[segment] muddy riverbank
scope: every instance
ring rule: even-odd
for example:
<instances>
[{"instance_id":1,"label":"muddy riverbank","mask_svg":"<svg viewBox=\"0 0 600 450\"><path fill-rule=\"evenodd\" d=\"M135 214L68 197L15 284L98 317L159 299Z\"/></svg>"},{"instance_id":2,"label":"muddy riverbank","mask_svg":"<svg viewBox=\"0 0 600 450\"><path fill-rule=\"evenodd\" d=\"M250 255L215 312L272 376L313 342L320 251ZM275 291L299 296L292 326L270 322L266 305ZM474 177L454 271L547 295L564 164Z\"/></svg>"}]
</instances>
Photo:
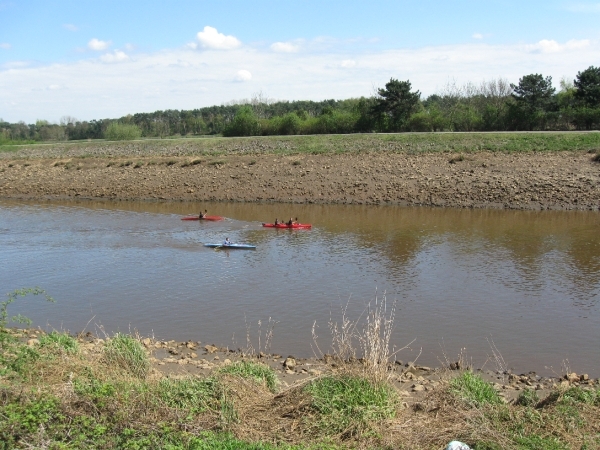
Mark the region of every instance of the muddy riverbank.
<instances>
[{"instance_id":1,"label":"muddy riverbank","mask_svg":"<svg viewBox=\"0 0 600 450\"><path fill-rule=\"evenodd\" d=\"M27 199L58 199L79 198L125 200L211 201L415 205L444 207L543 210L599 210L600 203L600 166L591 153L580 151L509 153L483 151L474 153L422 153L414 154L390 151L307 154L249 154L227 153L192 156L133 155L129 156L69 156L53 155L50 146L47 151L38 150L31 157L3 154L0 160L0 197Z\"/></svg>"}]
</instances>

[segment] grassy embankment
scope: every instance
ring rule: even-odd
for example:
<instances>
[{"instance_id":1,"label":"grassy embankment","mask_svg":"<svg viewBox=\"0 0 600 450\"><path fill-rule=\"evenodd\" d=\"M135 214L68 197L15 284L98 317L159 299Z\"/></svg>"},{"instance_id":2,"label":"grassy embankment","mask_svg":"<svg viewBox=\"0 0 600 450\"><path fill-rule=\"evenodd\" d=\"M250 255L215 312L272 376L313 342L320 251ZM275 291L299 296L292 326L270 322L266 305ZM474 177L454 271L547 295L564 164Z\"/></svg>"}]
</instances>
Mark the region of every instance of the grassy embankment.
<instances>
[{"instance_id":1,"label":"grassy embankment","mask_svg":"<svg viewBox=\"0 0 600 450\"><path fill-rule=\"evenodd\" d=\"M414 154L443 152L448 153L501 152L505 153L570 151L595 153L600 154L600 133L594 132L589 133L567 132L529 133L514 132L516 133L425 133L283 136L236 138L214 138L152 139L133 141L86 141L0 146L0 156L6 158L51 157L116 157L133 156L138 157L167 156L216 156L232 154L311 154L383 151Z\"/></svg>"},{"instance_id":2,"label":"grassy embankment","mask_svg":"<svg viewBox=\"0 0 600 450\"><path fill-rule=\"evenodd\" d=\"M151 368L147 350L136 337L119 334L89 343L61 332L44 333L8 328L7 306L22 294L45 294L41 291L22 290L10 293L0 310L0 448L76 448L265 449L348 448L441 449L452 439L461 439L476 449L591 449L600 447L600 389L565 382L541 402L534 390L523 390L516 403L508 405L491 385L469 370L453 376L411 408L402 403L397 391L386 379L393 314L386 317L382 303L368 313L364 327L344 320L340 327L329 325L334 333L333 347L342 356L354 353L353 338L364 356L362 361L334 357L330 370L301 384L281 389L275 372L253 357L223 366L206 377L163 377Z\"/></svg>"}]
</instances>

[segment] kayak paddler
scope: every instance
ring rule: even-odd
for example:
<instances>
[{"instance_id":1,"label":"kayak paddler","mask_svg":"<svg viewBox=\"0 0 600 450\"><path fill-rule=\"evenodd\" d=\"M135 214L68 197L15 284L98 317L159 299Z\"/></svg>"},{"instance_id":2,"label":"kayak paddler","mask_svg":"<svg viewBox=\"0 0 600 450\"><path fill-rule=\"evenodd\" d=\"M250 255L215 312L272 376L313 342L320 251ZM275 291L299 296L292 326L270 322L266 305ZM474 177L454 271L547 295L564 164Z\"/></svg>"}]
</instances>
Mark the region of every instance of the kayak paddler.
<instances>
[{"instance_id":1,"label":"kayak paddler","mask_svg":"<svg viewBox=\"0 0 600 450\"><path fill-rule=\"evenodd\" d=\"M287 225L291 227L293 224L293 220L291 217L287 223Z\"/></svg>"},{"instance_id":2,"label":"kayak paddler","mask_svg":"<svg viewBox=\"0 0 600 450\"><path fill-rule=\"evenodd\" d=\"M223 246L230 246L231 244L231 242L228 237L227 237L223 243Z\"/></svg>"},{"instance_id":3,"label":"kayak paddler","mask_svg":"<svg viewBox=\"0 0 600 450\"><path fill-rule=\"evenodd\" d=\"M199 214L199 219L203 219L205 216L206 218L207 212L206 208L203 214L201 211Z\"/></svg>"},{"instance_id":4,"label":"kayak paddler","mask_svg":"<svg viewBox=\"0 0 600 450\"><path fill-rule=\"evenodd\" d=\"M274 222L274 224L275 226L279 224L277 217Z\"/></svg>"}]
</instances>

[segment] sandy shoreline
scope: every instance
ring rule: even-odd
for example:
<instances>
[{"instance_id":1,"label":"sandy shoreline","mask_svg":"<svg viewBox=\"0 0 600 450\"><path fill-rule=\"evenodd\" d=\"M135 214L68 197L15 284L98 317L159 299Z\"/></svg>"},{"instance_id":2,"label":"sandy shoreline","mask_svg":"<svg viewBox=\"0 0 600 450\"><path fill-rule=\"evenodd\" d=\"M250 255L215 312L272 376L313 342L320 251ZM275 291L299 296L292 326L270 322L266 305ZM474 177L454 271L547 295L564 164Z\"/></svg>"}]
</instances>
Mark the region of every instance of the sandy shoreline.
<instances>
[{"instance_id":1,"label":"sandy shoreline","mask_svg":"<svg viewBox=\"0 0 600 450\"><path fill-rule=\"evenodd\" d=\"M466 154L429 153L413 154L381 151L356 153L283 155L279 154L231 154L206 156L50 157L42 151L38 156L30 158L3 156L0 160L0 197L18 199L66 199L79 198L125 200L210 201L393 205L538 210L598 210L600 206L600 164L587 152L518 153L482 152Z\"/></svg>"}]
</instances>

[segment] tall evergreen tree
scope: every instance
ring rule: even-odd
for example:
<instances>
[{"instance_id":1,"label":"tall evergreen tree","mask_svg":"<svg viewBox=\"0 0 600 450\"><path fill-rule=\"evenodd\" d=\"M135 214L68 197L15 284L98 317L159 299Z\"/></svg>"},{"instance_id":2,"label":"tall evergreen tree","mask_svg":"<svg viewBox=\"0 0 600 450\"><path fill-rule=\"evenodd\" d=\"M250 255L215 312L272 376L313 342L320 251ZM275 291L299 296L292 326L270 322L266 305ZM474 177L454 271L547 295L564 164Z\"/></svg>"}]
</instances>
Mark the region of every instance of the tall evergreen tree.
<instances>
[{"instance_id":1,"label":"tall evergreen tree","mask_svg":"<svg viewBox=\"0 0 600 450\"><path fill-rule=\"evenodd\" d=\"M576 99L584 105L591 108L596 108L600 107L600 67L591 66L587 69L578 73L574 82L576 89L575 95Z\"/></svg>"},{"instance_id":2,"label":"tall evergreen tree","mask_svg":"<svg viewBox=\"0 0 600 450\"><path fill-rule=\"evenodd\" d=\"M378 96L374 108L374 112L383 122L383 128L389 131L400 131L416 108L420 100L420 91L411 92L411 85L410 81L399 81L392 78L386 84L384 89L378 89Z\"/></svg>"}]
</instances>

